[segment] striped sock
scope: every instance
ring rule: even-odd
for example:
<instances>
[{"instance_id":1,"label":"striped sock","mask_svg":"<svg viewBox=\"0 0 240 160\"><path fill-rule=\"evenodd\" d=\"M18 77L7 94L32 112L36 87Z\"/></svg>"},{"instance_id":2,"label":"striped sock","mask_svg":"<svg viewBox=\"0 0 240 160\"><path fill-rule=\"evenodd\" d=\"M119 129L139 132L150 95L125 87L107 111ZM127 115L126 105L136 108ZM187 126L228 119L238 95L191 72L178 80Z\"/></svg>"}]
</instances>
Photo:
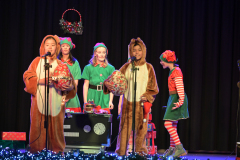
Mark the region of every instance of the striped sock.
<instances>
[{"instance_id":1,"label":"striped sock","mask_svg":"<svg viewBox=\"0 0 240 160\"><path fill-rule=\"evenodd\" d=\"M170 135L170 147L173 147L174 149L175 145L175 144L172 137Z\"/></svg>"},{"instance_id":2,"label":"striped sock","mask_svg":"<svg viewBox=\"0 0 240 160\"><path fill-rule=\"evenodd\" d=\"M180 140L177 133L177 125L178 121L165 121L164 125L168 132L169 132L170 136L170 145L171 147L175 147L175 145L177 145L181 144Z\"/></svg>"}]
</instances>

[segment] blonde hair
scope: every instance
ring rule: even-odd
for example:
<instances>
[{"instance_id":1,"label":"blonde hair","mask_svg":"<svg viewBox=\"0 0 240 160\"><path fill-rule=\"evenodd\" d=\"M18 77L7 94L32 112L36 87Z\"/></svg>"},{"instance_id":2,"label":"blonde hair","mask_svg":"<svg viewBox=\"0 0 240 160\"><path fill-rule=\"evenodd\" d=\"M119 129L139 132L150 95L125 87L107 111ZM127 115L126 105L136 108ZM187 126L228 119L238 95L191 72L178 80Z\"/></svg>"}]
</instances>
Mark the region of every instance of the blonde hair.
<instances>
[{"instance_id":1,"label":"blonde hair","mask_svg":"<svg viewBox=\"0 0 240 160\"><path fill-rule=\"evenodd\" d=\"M96 50L95 52L94 50L92 57L89 61L89 64L92 64L94 67L97 66L97 59L95 55ZM107 52L106 55L103 66L104 68L107 67L108 63L107 56Z\"/></svg>"}]
</instances>

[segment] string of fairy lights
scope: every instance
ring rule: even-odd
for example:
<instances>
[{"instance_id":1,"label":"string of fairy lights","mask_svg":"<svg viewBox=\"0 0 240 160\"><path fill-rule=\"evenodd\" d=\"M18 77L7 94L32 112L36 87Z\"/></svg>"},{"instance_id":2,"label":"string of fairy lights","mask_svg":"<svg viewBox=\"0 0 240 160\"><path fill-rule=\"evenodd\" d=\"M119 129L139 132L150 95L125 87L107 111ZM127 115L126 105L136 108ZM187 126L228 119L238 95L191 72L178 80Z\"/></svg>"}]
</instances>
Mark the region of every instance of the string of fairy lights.
<instances>
[{"instance_id":1,"label":"string of fairy lights","mask_svg":"<svg viewBox=\"0 0 240 160\"><path fill-rule=\"evenodd\" d=\"M13 160L11 159L18 160L39 160L43 159L48 160L48 159L55 160L157 160L161 159L159 154L151 155L147 154L143 155L139 155L138 153L131 153L127 156L118 156L117 154L113 153L108 153L104 151L94 154L87 154L82 151L78 150L72 150L65 153L61 152L57 153L49 150L47 152L45 149L40 152L33 154L35 153L30 153L29 151L14 149L6 148L2 148L2 146L0 146L0 159L6 159ZM164 160L173 160L173 157L168 157L168 158ZM188 159L178 158L178 160L186 160Z\"/></svg>"}]
</instances>

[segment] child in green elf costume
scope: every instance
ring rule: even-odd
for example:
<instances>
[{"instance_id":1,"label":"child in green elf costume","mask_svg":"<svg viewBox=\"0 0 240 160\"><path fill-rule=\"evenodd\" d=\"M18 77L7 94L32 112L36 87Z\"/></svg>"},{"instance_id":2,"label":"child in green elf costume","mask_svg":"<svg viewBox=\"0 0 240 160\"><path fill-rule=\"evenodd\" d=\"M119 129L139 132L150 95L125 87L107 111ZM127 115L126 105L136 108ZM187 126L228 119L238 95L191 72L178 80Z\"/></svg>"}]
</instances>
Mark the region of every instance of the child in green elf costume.
<instances>
[{"instance_id":1,"label":"child in green elf costume","mask_svg":"<svg viewBox=\"0 0 240 160\"><path fill-rule=\"evenodd\" d=\"M79 63L76 58L73 57L71 51L71 50L75 48L75 43L74 45L70 37L60 37L61 52L60 53L58 57L62 62L66 63L70 71L74 78L76 86L78 86L78 80L82 79L81 78L81 69ZM77 93L76 96L72 99L66 99L66 110L68 110L71 112L81 112L81 108L79 99Z\"/></svg>"},{"instance_id":2,"label":"child in green elf costume","mask_svg":"<svg viewBox=\"0 0 240 160\"><path fill-rule=\"evenodd\" d=\"M107 57L108 53L108 52L107 48L104 43L96 43L96 44L93 49L93 54L91 59L90 60L88 65L86 65L83 71L82 75L82 79L84 79L83 94L84 104L86 104L89 100L91 101L93 100L95 105L97 106L101 106L102 109L107 109L109 114L110 113L109 109L113 109L113 102L112 104L113 99L113 95L112 93L108 94L104 94L103 91L103 81L109 77L115 69L115 67L108 63Z\"/></svg>"},{"instance_id":3,"label":"child in green elf costume","mask_svg":"<svg viewBox=\"0 0 240 160\"><path fill-rule=\"evenodd\" d=\"M168 79L169 97L165 114L163 120L165 120L164 126L166 128L170 135L170 146L168 150L163 154L162 158L167 158L168 156L172 156L175 158L186 155L187 153L183 147L182 143L180 141L177 131L177 125L179 120L189 118L188 107L188 101L187 96L184 91L183 76L183 75L180 68L175 64L177 61L175 54L175 52L170 50L167 50L161 54L160 59L160 63L163 67L163 69L169 68L170 70L169 76Z\"/></svg>"}]
</instances>

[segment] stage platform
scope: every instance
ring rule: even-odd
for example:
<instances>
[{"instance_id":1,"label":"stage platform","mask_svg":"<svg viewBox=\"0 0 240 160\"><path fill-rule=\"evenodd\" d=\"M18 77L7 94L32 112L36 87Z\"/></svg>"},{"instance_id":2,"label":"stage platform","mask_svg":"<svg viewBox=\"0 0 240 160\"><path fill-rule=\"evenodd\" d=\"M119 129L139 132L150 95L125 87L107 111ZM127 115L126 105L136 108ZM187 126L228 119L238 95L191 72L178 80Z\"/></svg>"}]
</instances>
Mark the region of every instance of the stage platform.
<instances>
[{"instance_id":1,"label":"stage platform","mask_svg":"<svg viewBox=\"0 0 240 160\"><path fill-rule=\"evenodd\" d=\"M203 153L189 153L185 156L181 157L182 159L183 160L236 160L236 155L234 154L235 155L225 154L213 154L207 153L209 154ZM28 151L25 149L18 149L22 152L20 153L24 153ZM105 153L106 155L106 153L110 154L114 154L114 152L113 151L109 151ZM117 160L121 160L122 158L120 155L117 159ZM168 160L173 160L169 158ZM67 155L66 151L65 154L66 155ZM161 154L160 154L158 155L163 155ZM159 160L161 160L160 157Z\"/></svg>"},{"instance_id":2,"label":"stage platform","mask_svg":"<svg viewBox=\"0 0 240 160\"><path fill-rule=\"evenodd\" d=\"M185 158L189 160L234 160L236 159L236 155L222 154L203 154L197 153L199 154L192 153L191 153L187 154L187 155L183 157L183 159Z\"/></svg>"},{"instance_id":3,"label":"stage platform","mask_svg":"<svg viewBox=\"0 0 240 160\"><path fill-rule=\"evenodd\" d=\"M224 154L220 153L222 154L210 153L188 153L186 156L180 157L184 160L236 160L236 156L235 153L229 154L231 153L227 154ZM115 153L111 151L110 151L107 153ZM160 155L162 155L162 153L157 153Z\"/></svg>"}]
</instances>

